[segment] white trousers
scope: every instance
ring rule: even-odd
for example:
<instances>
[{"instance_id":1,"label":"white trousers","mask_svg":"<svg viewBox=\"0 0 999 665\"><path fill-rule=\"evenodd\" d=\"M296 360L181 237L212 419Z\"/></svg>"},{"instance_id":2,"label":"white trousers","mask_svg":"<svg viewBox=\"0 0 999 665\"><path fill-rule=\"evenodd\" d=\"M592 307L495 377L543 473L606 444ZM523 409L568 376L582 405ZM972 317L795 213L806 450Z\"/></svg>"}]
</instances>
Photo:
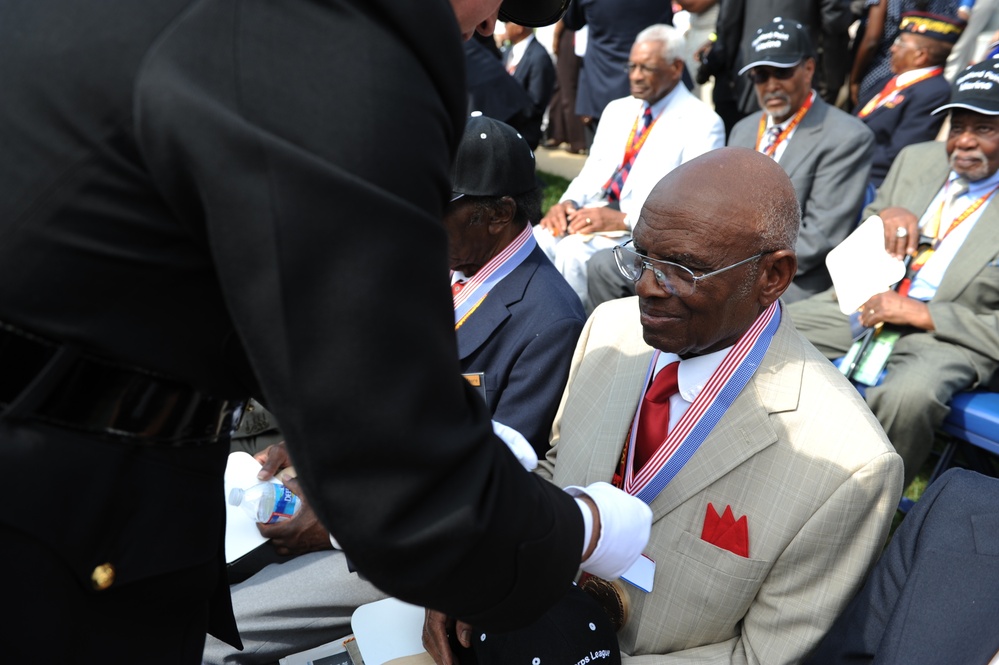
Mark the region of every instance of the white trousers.
<instances>
[{"instance_id":1,"label":"white trousers","mask_svg":"<svg viewBox=\"0 0 999 665\"><path fill-rule=\"evenodd\" d=\"M536 225L533 230L535 238L542 249L579 297L585 309L590 312L590 306L587 285L587 263L592 255L600 250L612 248L629 240L631 235L615 233L611 235L594 234L578 234L564 235L557 238L540 225Z\"/></svg>"}]
</instances>

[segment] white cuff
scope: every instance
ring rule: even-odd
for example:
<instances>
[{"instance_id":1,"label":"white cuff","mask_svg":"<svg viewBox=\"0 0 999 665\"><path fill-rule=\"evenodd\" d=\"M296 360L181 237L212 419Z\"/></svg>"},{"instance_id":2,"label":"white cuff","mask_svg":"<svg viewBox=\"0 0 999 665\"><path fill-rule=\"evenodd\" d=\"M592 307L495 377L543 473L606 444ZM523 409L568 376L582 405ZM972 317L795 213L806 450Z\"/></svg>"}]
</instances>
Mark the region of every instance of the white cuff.
<instances>
[{"instance_id":1,"label":"white cuff","mask_svg":"<svg viewBox=\"0 0 999 665\"><path fill-rule=\"evenodd\" d=\"M496 421L492 421L493 431L508 447L523 467L528 471L533 471L538 465L538 458L536 452L526 438L516 430L510 427Z\"/></svg>"},{"instance_id":2,"label":"white cuff","mask_svg":"<svg viewBox=\"0 0 999 665\"><path fill-rule=\"evenodd\" d=\"M585 494L591 498L597 506L600 516L601 531L596 547L588 559L582 562L581 567L585 572L610 580L620 577L638 559L648 542L651 529L652 511L644 502L605 482L598 482L583 488L572 486L565 488L566 492L575 497ZM584 552L586 547L587 539L584 543Z\"/></svg>"}]
</instances>

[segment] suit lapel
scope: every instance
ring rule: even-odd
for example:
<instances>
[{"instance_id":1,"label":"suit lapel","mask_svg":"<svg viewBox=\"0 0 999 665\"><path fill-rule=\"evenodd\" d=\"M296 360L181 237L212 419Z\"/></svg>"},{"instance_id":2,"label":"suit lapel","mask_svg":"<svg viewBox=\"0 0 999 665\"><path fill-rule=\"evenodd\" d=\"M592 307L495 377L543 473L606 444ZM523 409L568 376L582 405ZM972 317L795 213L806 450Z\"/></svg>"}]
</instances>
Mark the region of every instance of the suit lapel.
<instances>
[{"instance_id":1,"label":"suit lapel","mask_svg":"<svg viewBox=\"0 0 999 665\"><path fill-rule=\"evenodd\" d=\"M483 301L456 332L459 360L464 360L482 346L490 337L494 331L510 317L509 306L522 300L526 288L537 268L541 250L535 247L522 263L498 283L494 287Z\"/></svg>"},{"instance_id":2,"label":"suit lapel","mask_svg":"<svg viewBox=\"0 0 999 665\"><path fill-rule=\"evenodd\" d=\"M994 259L999 252L999 205L996 201L997 195L993 195L987 206L961 246L945 272L934 299L942 301L953 301L976 277L985 265Z\"/></svg>"},{"instance_id":3,"label":"suit lapel","mask_svg":"<svg viewBox=\"0 0 999 665\"><path fill-rule=\"evenodd\" d=\"M784 317L758 370L692 458L651 504L655 522L756 454L777 442L778 438L770 423L770 414L795 408L800 390L801 368L801 359L800 341L791 331L791 323Z\"/></svg>"},{"instance_id":4,"label":"suit lapel","mask_svg":"<svg viewBox=\"0 0 999 665\"><path fill-rule=\"evenodd\" d=\"M591 456L586 465L587 484L600 481L609 482L617 470L637 407L645 388L644 382L654 351L639 337L632 349L622 345L613 371L608 378L606 394L601 400L605 407L593 440Z\"/></svg>"},{"instance_id":5,"label":"suit lapel","mask_svg":"<svg viewBox=\"0 0 999 665\"><path fill-rule=\"evenodd\" d=\"M789 177L793 177L796 171L810 154L818 143L818 139L827 111L825 103L817 93L811 107L803 117L787 145L781 157L780 164Z\"/></svg>"}]
</instances>

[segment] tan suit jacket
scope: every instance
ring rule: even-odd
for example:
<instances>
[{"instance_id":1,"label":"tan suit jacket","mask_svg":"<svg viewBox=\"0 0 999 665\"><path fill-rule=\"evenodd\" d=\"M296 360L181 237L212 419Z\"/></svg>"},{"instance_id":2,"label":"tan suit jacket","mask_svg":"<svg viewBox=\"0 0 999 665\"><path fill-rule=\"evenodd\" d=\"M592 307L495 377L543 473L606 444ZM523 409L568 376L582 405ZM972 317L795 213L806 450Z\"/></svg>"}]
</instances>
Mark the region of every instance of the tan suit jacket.
<instances>
[{"instance_id":1,"label":"tan suit jacket","mask_svg":"<svg viewBox=\"0 0 999 665\"><path fill-rule=\"evenodd\" d=\"M652 503L654 518L647 554L656 562L654 591L647 594L627 584L633 614L619 636L623 653L631 665L658 663L796 663L821 637L857 589L883 546L902 488L902 463L856 390L795 330L785 314L759 369L695 455ZM553 427L551 450L539 471L561 486L611 480L643 388L643 380L654 350L643 342L636 297L607 302L596 310L580 336L565 394ZM726 505L748 520L749 558L740 557L700 539L709 501L720 513Z\"/></svg>"}]
</instances>

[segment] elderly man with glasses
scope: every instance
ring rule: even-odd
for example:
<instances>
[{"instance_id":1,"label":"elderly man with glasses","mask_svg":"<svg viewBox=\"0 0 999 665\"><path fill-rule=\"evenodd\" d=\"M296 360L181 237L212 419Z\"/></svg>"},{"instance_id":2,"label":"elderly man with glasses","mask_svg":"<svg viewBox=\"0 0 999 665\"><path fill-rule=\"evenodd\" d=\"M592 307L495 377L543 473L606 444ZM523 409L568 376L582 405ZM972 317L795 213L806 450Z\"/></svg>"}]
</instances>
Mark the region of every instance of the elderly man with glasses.
<instances>
[{"instance_id":1,"label":"elderly man with glasses","mask_svg":"<svg viewBox=\"0 0 999 665\"><path fill-rule=\"evenodd\" d=\"M636 283L637 298L619 299L597 307L582 331L552 434L551 449L538 471L560 486L609 480L648 503L654 514L646 555L622 577L630 583L584 576L580 586L609 599L623 625L618 635L624 663L644 664L674 662L757 663L797 662L811 650L858 588L884 542L901 492L902 463L857 392L795 329L779 299L796 273L795 242L801 215L790 179L772 159L746 148L722 148L697 158L666 175L649 195L634 228L634 242L614 250L622 274Z\"/></svg>"},{"instance_id":2,"label":"elderly man with glasses","mask_svg":"<svg viewBox=\"0 0 999 665\"><path fill-rule=\"evenodd\" d=\"M791 179L802 211L802 221L795 250L798 258L797 272L783 297L786 302L800 300L832 286L825 264L825 254L852 231L865 198L874 147L874 134L860 121L826 103L812 87L815 64L814 53L805 27L792 19L777 18L758 29L744 60L749 63L739 71L753 81L762 111L746 117L735 125L727 142L731 146L754 148L779 163ZM610 252L600 252L589 261L587 295L593 307L605 301L634 294L634 286L619 275Z\"/></svg>"},{"instance_id":3,"label":"elderly man with glasses","mask_svg":"<svg viewBox=\"0 0 999 665\"><path fill-rule=\"evenodd\" d=\"M671 26L653 25L638 34L625 67L630 85L630 96L612 101L604 111L588 157L582 169L569 185L558 203L551 207L535 228L537 242L588 308L587 281L588 260L597 252L627 240L645 198L661 177L680 164L724 144L724 124L711 108L689 93L682 84L684 42L681 33Z\"/></svg>"}]
</instances>

